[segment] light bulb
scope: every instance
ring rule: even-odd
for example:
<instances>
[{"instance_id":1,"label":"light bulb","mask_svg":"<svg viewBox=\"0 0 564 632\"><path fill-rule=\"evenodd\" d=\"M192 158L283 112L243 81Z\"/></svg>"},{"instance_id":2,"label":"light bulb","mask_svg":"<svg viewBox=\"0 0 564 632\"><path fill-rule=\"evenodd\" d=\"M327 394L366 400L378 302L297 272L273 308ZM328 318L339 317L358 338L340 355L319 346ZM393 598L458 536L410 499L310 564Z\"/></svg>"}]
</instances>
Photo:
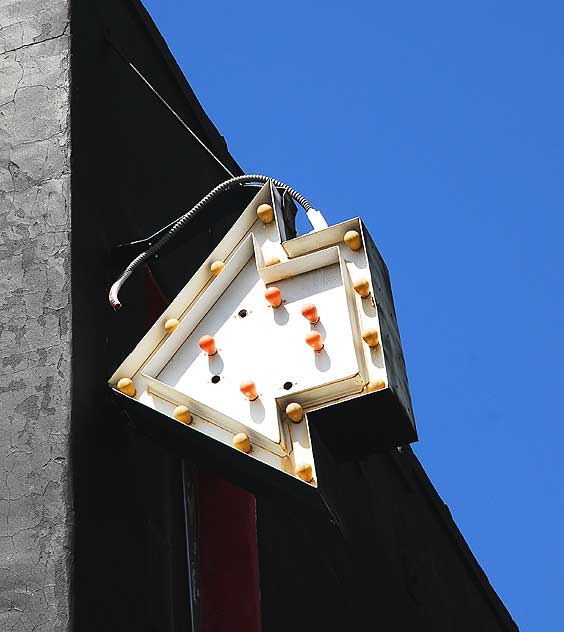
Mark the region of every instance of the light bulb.
<instances>
[{"instance_id":1,"label":"light bulb","mask_svg":"<svg viewBox=\"0 0 564 632\"><path fill-rule=\"evenodd\" d=\"M323 349L324 345L322 337L320 333L316 331L310 331L306 336L305 340L308 345L317 352L321 351Z\"/></svg>"},{"instance_id":2,"label":"light bulb","mask_svg":"<svg viewBox=\"0 0 564 632\"><path fill-rule=\"evenodd\" d=\"M250 401L254 401L259 397L257 392L255 383L251 380L246 381L242 382L240 386L240 390Z\"/></svg>"},{"instance_id":3,"label":"light bulb","mask_svg":"<svg viewBox=\"0 0 564 632\"><path fill-rule=\"evenodd\" d=\"M219 260L213 262L210 267L210 270L213 276L216 277L221 273L225 266L224 262Z\"/></svg>"},{"instance_id":4,"label":"light bulb","mask_svg":"<svg viewBox=\"0 0 564 632\"><path fill-rule=\"evenodd\" d=\"M267 288L265 292L265 297L272 307L279 307L282 302L282 298L280 289L274 286L270 286L272 287Z\"/></svg>"},{"instance_id":5,"label":"light bulb","mask_svg":"<svg viewBox=\"0 0 564 632\"><path fill-rule=\"evenodd\" d=\"M301 311L303 316L311 323L314 324L320 321L318 312L316 306L312 304L307 304L303 306Z\"/></svg>"},{"instance_id":6,"label":"light bulb","mask_svg":"<svg viewBox=\"0 0 564 632\"><path fill-rule=\"evenodd\" d=\"M272 206L265 204L261 204L257 209L257 214L260 219L266 224L271 223L274 219L274 212Z\"/></svg>"},{"instance_id":7,"label":"light bulb","mask_svg":"<svg viewBox=\"0 0 564 632\"><path fill-rule=\"evenodd\" d=\"M217 354L217 349L215 341L213 337L209 335L205 335L200 338L199 343L200 348L210 356Z\"/></svg>"},{"instance_id":8,"label":"light bulb","mask_svg":"<svg viewBox=\"0 0 564 632\"><path fill-rule=\"evenodd\" d=\"M344 236L344 242L354 251L359 251L362 247L362 241L360 235L357 231L352 230L346 232Z\"/></svg>"}]
</instances>

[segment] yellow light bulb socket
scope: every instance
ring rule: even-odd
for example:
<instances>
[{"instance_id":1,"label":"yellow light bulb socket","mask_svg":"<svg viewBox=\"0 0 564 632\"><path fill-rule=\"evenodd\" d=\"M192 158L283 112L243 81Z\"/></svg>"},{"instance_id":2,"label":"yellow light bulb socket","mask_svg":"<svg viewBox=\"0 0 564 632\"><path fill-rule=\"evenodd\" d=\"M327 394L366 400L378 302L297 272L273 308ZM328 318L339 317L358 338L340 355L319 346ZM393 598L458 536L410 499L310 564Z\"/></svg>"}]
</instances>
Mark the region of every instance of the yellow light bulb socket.
<instances>
[{"instance_id":1,"label":"yellow light bulb socket","mask_svg":"<svg viewBox=\"0 0 564 632\"><path fill-rule=\"evenodd\" d=\"M308 483L312 481L313 477L313 473L312 466L306 463L301 463L296 466L295 471L296 476L302 480Z\"/></svg>"},{"instance_id":2,"label":"yellow light bulb socket","mask_svg":"<svg viewBox=\"0 0 564 632\"><path fill-rule=\"evenodd\" d=\"M251 445L248 436L244 433L237 433L233 438L233 446L237 449L245 453L249 453L251 449Z\"/></svg>"},{"instance_id":3,"label":"yellow light bulb socket","mask_svg":"<svg viewBox=\"0 0 564 632\"><path fill-rule=\"evenodd\" d=\"M379 331L373 328L369 328L362 331L362 338L367 345L371 348L375 348L379 343Z\"/></svg>"},{"instance_id":4,"label":"yellow light bulb socket","mask_svg":"<svg viewBox=\"0 0 564 632\"><path fill-rule=\"evenodd\" d=\"M132 380L128 378L121 378L117 384L117 389L124 394L133 398L136 394L136 389Z\"/></svg>"},{"instance_id":5,"label":"yellow light bulb socket","mask_svg":"<svg viewBox=\"0 0 564 632\"><path fill-rule=\"evenodd\" d=\"M174 418L181 422L185 424L191 424L192 420L192 416L187 407L183 405L178 405L175 409L173 413Z\"/></svg>"},{"instance_id":6,"label":"yellow light bulb socket","mask_svg":"<svg viewBox=\"0 0 564 632\"><path fill-rule=\"evenodd\" d=\"M270 256L272 257L267 257L264 261L264 265L265 267L269 267L280 263L280 259L276 256Z\"/></svg>"},{"instance_id":7,"label":"yellow light bulb socket","mask_svg":"<svg viewBox=\"0 0 564 632\"><path fill-rule=\"evenodd\" d=\"M304 413L302 406L299 403L293 402L287 405L285 410L286 414L294 423L298 423L302 421Z\"/></svg>"},{"instance_id":8,"label":"yellow light bulb socket","mask_svg":"<svg viewBox=\"0 0 564 632\"><path fill-rule=\"evenodd\" d=\"M167 320L164 325L164 328L169 335L172 334L179 325L180 324L178 320L174 318Z\"/></svg>"},{"instance_id":9,"label":"yellow light bulb socket","mask_svg":"<svg viewBox=\"0 0 564 632\"><path fill-rule=\"evenodd\" d=\"M260 219L266 224L271 223L274 219L274 212L272 206L265 204L261 204L257 209L257 214Z\"/></svg>"},{"instance_id":10,"label":"yellow light bulb socket","mask_svg":"<svg viewBox=\"0 0 564 632\"><path fill-rule=\"evenodd\" d=\"M354 290L363 298L367 298L370 294L370 285L368 279L357 279L353 284Z\"/></svg>"},{"instance_id":11,"label":"yellow light bulb socket","mask_svg":"<svg viewBox=\"0 0 564 632\"><path fill-rule=\"evenodd\" d=\"M362 247L362 242L360 234L356 231L352 230L346 232L344 236L344 242L354 251L359 251Z\"/></svg>"},{"instance_id":12,"label":"yellow light bulb socket","mask_svg":"<svg viewBox=\"0 0 564 632\"><path fill-rule=\"evenodd\" d=\"M372 380L366 385L365 389L367 392L371 392L384 389L386 385L385 381L381 379L375 379L377 380Z\"/></svg>"},{"instance_id":13,"label":"yellow light bulb socket","mask_svg":"<svg viewBox=\"0 0 564 632\"><path fill-rule=\"evenodd\" d=\"M216 277L221 273L225 266L224 262L219 260L213 262L210 267L210 270L213 276Z\"/></svg>"}]
</instances>

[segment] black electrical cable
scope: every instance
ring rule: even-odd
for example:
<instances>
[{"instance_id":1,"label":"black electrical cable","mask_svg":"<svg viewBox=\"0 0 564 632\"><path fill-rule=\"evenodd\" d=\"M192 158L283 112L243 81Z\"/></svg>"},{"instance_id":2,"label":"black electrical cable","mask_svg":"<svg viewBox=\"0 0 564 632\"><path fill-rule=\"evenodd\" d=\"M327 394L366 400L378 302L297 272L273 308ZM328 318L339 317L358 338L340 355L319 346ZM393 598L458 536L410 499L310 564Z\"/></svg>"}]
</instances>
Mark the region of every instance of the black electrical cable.
<instances>
[{"instance_id":1,"label":"black electrical cable","mask_svg":"<svg viewBox=\"0 0 564 632\"><path fill-rule=\"evenodd\" d=\"M291 197L307 211L314 210L308 200L295 190L279 180L256 174L236 176L221 183L211 191L191 209L177 220L168 231L146 250L136 257L124 270L111 287L109 293L109 302L115 310L120 309L122 305L118 297L119 291L127 279L132 275L135 270L153 256L175 236L199 212L216 197L223 192L242 184L271 182L277 187L285 189Z\"/></svg>"},{"instance_id":2,"label":"black electrical cable","mask_svg":"<svg viewBox=\"0 0 564 632\"><path fill-rule=\"evenodd\" d=\"M122 307L118 297L120 288L136 269L154 255L175 236L177 232L181 229L205 206L220 193L241 184L254 183L265 183L270 181L277 187L285 189L293 199L299 203L308 213L311 209L314 215L318 214L309 202L299 193L279 180L256 174L233 177L219 185L209 193L196 205L171 225L169 230L145 251L143 252L130 263L110 288L109 295L109 302L116 311ZM128 65L159 100L194 138L230 176L234 175L226 166L182 119L145 77L114 43L107 33L105 38L122 60ZM158 231L155 236L167 229L166 225Z\"/></svg>"}]
</instances>

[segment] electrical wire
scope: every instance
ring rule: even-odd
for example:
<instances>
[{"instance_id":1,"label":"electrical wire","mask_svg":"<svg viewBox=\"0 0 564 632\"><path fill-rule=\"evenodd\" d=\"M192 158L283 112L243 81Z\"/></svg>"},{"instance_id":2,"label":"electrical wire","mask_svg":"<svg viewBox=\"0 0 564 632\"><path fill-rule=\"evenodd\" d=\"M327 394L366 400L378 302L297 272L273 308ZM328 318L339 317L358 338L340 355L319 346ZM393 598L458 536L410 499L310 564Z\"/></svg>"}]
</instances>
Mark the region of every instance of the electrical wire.
<instances>
[{"instance_id":1,"label":"electrical wire","mask_svg":"<svg viewBox=\"0 0 564 632\"><path fill-rule=\"evenodd\" d=\"M126 62L139 77L163 104L181 124L194 138L210 155L231 177L235 177L233 173L228 168L209 148L196 134L184 121L151 84L135 66L134 64L126 60Z\"/></svg>"},{"instance_id":2,"label":"electrical wire","mask_svg":"<svg viewBox=\"0 0 564 632\"><path fill-rule=\"evenodd\" d=\"M107 42L117 54L122 61L133 70L136 74L149 89L159 100L165 107L177 120L192 136L215 161L223 168L230 177L236 177L230 170L197 135L156 89L142 73L126 56L115 43L106 31L105 38Z\"/></svg>"},{"instance_id":3,"label":"electrical wire","mask_svg":"<svg viewBox=\"0 0 564 632\"><path fill-rule=\"evenodd\" d=\"M115 310L121 309L122 305L118 297L120 289L135 270L153 256L175 237L179 231L183 228L206 206L220 194L239 185L253 183L263 183L272 182L274 186L285 189L289 195L305 209L307 213L318 213L304 196L291 187L280 181L263 175L255 174L248 174L234 177L219 184L187 212L175 221L168 231L146 250L136 257L124 270L112 285L109 291L109 302Z\"/></svg>"},{"instance_id":4,"label":"electrical wire","mask_svg":"<svg viewBox=\"0 0 564 632\"><path fill-rule=\"evenodd\" d=\"M149 242L149 248L143 252L130 263L110 288L109 295L109 302L115 310L120 309L122 305L118 297L119 290L136 269L159 251L164 246L201 210L219 194L237 185L252 183L265 183L270 181L277 187L285 189L291 197L304 208L314 228L319 229L328 226L322 214L318 211L300 194L294 189L279 180L256 174L235 176L228 168L198 136L176 112L137 68L122 52L106 33L106 40L124 62L130 67L149 89L178 121L202 147L232 178L218 185L190 210L171 224L159 230L153 237L167 230L155 243Z\"/></svg>"}]
</instances>

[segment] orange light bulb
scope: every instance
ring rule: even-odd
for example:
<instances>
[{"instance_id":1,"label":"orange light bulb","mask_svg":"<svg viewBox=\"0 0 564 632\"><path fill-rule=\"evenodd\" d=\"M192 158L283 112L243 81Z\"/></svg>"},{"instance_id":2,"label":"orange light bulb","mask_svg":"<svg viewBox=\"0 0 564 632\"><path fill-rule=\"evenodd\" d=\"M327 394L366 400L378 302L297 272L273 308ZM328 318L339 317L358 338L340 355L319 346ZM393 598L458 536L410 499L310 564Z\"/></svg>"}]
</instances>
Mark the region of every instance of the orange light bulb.
<instances>
[{"instance_id":1,"label":"orange light bulb","mask_svg":"<svg viewBox=\"0 0 564 632\"><path fill-rule=\"evenodd\" d=\"M310 331L306 336L305 340L308 345L317 352L322 350L324 346L323 340L321 334L316 331Z\"/></svg>"},{"instance_id":2,"label":"orange light bulb","mask_svg":"<svg viewBox=\"0 0 564 632\"><path fill-rule=\"evenodd\" d=\"M199 343L200 348L210 356L217 354L217 349L214 338L209 335L205 335L200 338Z\"/></svg>"},{"instance_id":3,"label":"orange light bulb","mask_svg":"<svg viewBox=\"0 0 564 632\"><path fill-rule=\"evenodd\" d=\"M279 307L282 302L282 298L280 289L273 286L266 289L265 293L265 297L272 307Z\"/></svg>"},{"instance_id":4,"label":"orange light bulb","mask_svg":"<svg viewBox=\"0 0 564 632\"><path fill-rule=\"evenodd\" d=\"M257 392L255 383L250 380L246 381L242 382L240 386L240 390L250 401L254 401L259 397Z\"/></svg>"},{"instance_id":5,"label":"orange light bulb","mask_svg":"<svg viewBox=\"0 0 564 632\"><path fill-rule=\"evenodd\" d=\"M312 304L308 304L302 307L302 314L310 323L314 324L318 322L320 318L316 307Z\"/></svg>"}]
</instances>

